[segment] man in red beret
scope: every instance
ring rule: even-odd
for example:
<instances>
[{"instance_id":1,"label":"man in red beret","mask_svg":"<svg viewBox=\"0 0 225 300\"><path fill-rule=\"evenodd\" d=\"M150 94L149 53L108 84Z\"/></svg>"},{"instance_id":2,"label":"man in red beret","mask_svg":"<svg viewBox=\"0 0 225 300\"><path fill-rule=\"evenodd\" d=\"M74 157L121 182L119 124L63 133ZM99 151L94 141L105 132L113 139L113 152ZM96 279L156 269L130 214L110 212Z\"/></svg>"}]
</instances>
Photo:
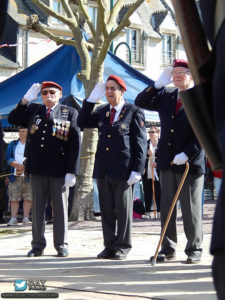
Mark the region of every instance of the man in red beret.
<instances>
[{"instance_id":1,"label":"man in red beret","mask_svg":"<svg viewBox=\"0 0 225 300\"><path fill-rule=\"evenodd\" d=\"M104 243L105 249L96 257L99 259L110 259L121 260L126 258L132 246L131 241L131 232L133 208L133 199L132 186L141 179L141 175L144 170L147 147L147 140L145 126L145 120L143 111L132 104L124 101L124 94L127 88L125 82L119 77L115 75L110 75L105 83L98 83L93 90L87 100L83 102L83 106L78 117L78 125L82 128L98 128L99 136L94 168L93 177L97 179ZM96 102L105 95L108 103L95 107Z\"/></svg>"},{"instance_id":2,"label":"man in red beret","mask_svg":"<svg viewBox=\"0 0 225 300\"><path fill-rule=\"evenodd\" d=\"M53 208L54 217L53 224L54 245L59 257L66 257L68 253L67 228L68 230L68 201L69 187L74 186L76 182L76 176L78 173L80 142L80 131L77 125L77 117L78 113L75 109L60 104L59 101L62 96L62 87L57 83L50 81L45 81L40 84L35 82L26 93L15 109L10 112L8 119L9 123L16 125L25 126L28 128L28 134L26 148L25 147L26 166L25 170L29 174L32 196L32 249L28 252L27 256L41 256L46 245L46 241L44 236L45 224L45 209L50 198ZM43 104L33 103L31 102L37 99L39 92L41 92Z\"/></svg>"},{"instance_id":3,"label":"man in red beret","mask_svg":"<svg viewBox=\"0 0 225 300\"><path fill-rule=\"evenodd\" d=\"M202 240L202 225L201 204L205 167L204 153L200 146L190 125L185 113L179 97L179 91L185 90L193 86L193 80L190 72L188 68L188 62L184 60L175 60L172 67L165 69L153 85L148 87L136 97L135 104L140 107L149 110L158 111L161 123L161 136L158 145L156 157L157 167L160 171L161 199L160 205L161 215L161 227L163 228L170 208L183 173L185 169L185 163L189 162L190 168L179 197L183 217L184 229L186 235L187 241L185 252L187 259L186 263L199 263L201 258L202 250L201 246ZM177 234L176 222L177 214L177 207L173 212L164 237L161 250L158 255L157 261L164 261L168 259L175 259L176 254ZM164 87L172 82L175 87Z\"/></svg>"}]
</instances>

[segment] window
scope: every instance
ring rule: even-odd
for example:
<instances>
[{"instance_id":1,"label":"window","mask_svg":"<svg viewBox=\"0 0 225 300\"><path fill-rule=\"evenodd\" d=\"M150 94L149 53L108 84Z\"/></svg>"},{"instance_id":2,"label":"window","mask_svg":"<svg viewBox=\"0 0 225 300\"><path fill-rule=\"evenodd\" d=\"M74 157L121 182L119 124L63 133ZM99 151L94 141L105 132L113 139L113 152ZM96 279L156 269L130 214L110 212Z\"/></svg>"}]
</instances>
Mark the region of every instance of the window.
<instances>
[{"instance_id":1,"label":"window","mask_svg":"<svg viewBox=\"0 0 225 300\"><path fill-rule=\"evenodd\" d=\"M174 58L174 44L175 37L173 35L165 34L163 36L162 54L162 64L165 65L172 65Z\"/></svg>"},{"instance_id":2,"label":"window","mask_svg":"<svg viewBox=\"0 0 225 300\"><path fill-rule=\"evenodd\" d=\"M62 14L63 14L63 9L62 5L59 0L52 0L52 9L56 12ZM52 18L52 23L57 24L62 24L62 22L55 18Z\"/></svg>"},{"instance_id":3,"label":"window","mask_svg":"<svg viewBox=\"0 0 225 300\"><path fill-rule=\"evenodd\" d=\"M144 63L143 62L143 60L142 49L140 45L140 31L135 29L127 29L126 41L129 46L130 46L131 50L132 58L132 62ZM129 52L127 48L126 58L128 62L129 59Z\"/></svg>"},{"instance_id":4,"label":"window","mask_svg":"<svg viewBox=\"0 0 225 300\"><path fill-rule=\"evenodd\" d=\"M89 9L89 13L90 19L91 19L95 29L96 29L97 19L97 7L94 7L90 6Z\"/></svg>"}]
</instances>

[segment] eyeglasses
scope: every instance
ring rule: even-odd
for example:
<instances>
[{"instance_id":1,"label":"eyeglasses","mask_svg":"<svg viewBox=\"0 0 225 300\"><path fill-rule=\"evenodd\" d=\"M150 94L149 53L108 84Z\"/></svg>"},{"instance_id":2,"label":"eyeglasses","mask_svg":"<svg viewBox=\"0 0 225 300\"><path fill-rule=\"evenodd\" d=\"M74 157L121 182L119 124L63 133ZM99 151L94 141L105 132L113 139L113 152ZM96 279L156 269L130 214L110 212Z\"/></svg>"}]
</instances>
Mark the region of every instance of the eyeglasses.
<instances>
[{"instance_id":1,"label":"eyeglasses","mask_svg":"<svg viewBox=\"0 0 225 300\"><path fill-rule=\"evenodd\" d=\"M173 71L172 76L183 76L188 74L190 73L185 71L182 71L178 72L174 72Z\"/></svg>"},{"instance_id":2,"label":"eyeglasses","mask_svg":"<svg viewBox=\"0 0 225 300\"><path fill-rule=\"evenodd\" d=\"M149 133L158 133L155 131L149 131Z\"/></svg>"},{"instance_id":3,"label":"eyeglasses","mask_svg":"<svg viewBox=\"0 0 225 300\"><path fill-rule=\"evenodd\" d=\"M45 90L40 93L43 95L47 95L48 93L52 95L53 95L57 92L59 91L56 90Z\"/></svg>"}]
</instances>

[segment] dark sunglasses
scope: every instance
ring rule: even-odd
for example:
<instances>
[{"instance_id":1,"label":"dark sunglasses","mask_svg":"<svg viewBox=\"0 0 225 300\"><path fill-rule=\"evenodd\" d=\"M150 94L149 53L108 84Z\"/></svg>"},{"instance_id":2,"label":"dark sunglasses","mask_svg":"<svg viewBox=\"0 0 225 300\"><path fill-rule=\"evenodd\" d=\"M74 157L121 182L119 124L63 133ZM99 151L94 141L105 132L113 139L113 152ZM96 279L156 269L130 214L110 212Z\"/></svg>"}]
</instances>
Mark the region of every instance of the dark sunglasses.
<instances>
[{"instance_id":1,"label":"dark sunglasses","mask_svg":"<svg viewBox=\"0 0 225 300\"><path fill-rule=\"evenodd\" d=\"M43 90L45 91L41 91L42 96L43 95L47 95L49 92L52 96L53 95L58 91L54 90Z\"/></svg>"}]
</instances>

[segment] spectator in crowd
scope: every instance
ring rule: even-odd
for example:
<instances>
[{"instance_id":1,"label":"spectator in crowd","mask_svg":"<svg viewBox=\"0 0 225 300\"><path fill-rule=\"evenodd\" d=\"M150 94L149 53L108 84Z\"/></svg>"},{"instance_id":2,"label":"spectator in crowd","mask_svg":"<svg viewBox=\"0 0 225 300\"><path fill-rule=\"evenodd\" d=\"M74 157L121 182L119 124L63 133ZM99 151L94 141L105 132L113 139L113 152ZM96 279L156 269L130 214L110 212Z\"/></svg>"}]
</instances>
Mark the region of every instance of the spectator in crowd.
<instances>
[{"instance_id":1,"label":"spectator in crowd","mask_svg":"<svg viewBox=\"0 0 225 300\"><path fill-rule=\"evenodd\" d=\"M8 174L9 168L9 167L6 161L6 151L8 144L4 141L3 136L4 138L4 133L2 129L1 122L1 118L0 121L0 224L4 224L5 222L4 218L4 214L6 206L6 202L7 194L6 196L8 181L8 177L5 175Z\"/></svg>"},{"instance_id":2,"label":"spectator in crowd","mask_svg":"<svg viewBox=\"0 0 225 300\"><path fill-rule=\"evenodd\" d=\"M185 233L187 240L185 251L187 258L186 263L199 263L201 258L202 252L201 244L203 236L202 228L201 204L205 167L204 153L197 140L186 116L179 96L179 91L185 90L193 86L193 80L189 70L187 61L183 60L175 60L173 66L166 69L155 82L153 86L148 87L138 95L135 101L136 105L148 110L158 111L161 123L161 134L157 150L157 166L160 171L161 197L160 209L161 211L161 227L163 228L170 208L180 181L185 169L185 163L189 162L190 168L179 197L182 213ZM177 233L176 223L177 213L177 207L175 207L171 216L162 244L162 248L157 257L157 261L164 261L167 259L174 259L176 255ZM172 79L175 88L166 88L165 86L171 82Z\"/></svg>"},{"instance_id":3,"label":"spectator in crowd","mask_svg":"<svg viewBox=\"0 0 225 300\"><path fill-rule=\"evenodd\" d=\"M11 124L24 126L28 126L28 136L25 154L26 158L26 171L29 175L32 195L32 249L28 252L27 256L41 256L46 245L46 240L44 236L45 226L45 212L48 200L50 199L53 206L54 217L53 220L53 230L54 246L59 256L64 257L68 256L68 242L67 238L68 224L68 199L69 187L75 185L78 172L79 155L80 145L80 130L77 125L77 111L72 108L60 104L59 101L62 96L62 87L57 83L50 81L46 81L41 84L35 83L31 86L15 109L10 112L8 119ZM43 104L30 103L37 98L39 91L41 94Z\"/></svg>"},{"instance_id":4,"label":"spectator in crowd","mask_svg":"<svg viewBox=\"0 0 225 300\"><path fill-rule=\"evenodd\" d=\"M157 169L157 165L155 161L156 155L157 146L160 132L159 128L156 126L151 126L148 133L149 133L149 139L147 143L147 147L148 149L145 167L145 172L142 176L142 180L144 193L145 209L145 215L142 216L143 219L150 219L150 215L152 204L153 196L155 199L155 204L157 208L157 212L159 216L160 208L160 190L159 173Z\"/></svg>"},{"instance_id":5,"label":"spectator in crowd","mask_svg":"<svg viewBox=\"0 0 225 300\"><path fill-rule=\"evenodd\" d=\"M219 194L222 182L223 171L221 170L216 170L218 171L213 171L213 180L216 191L217 196L218 198Z\"/></svg>"},{"instance_id":6,"label":"spectator in crowd","mask_svg":"<svg viewBox=\"0 0 225 300\"><path fill-rule=\"evenodd\" d=\"M146 155L147 144L144 114L142 110L124 100L124 94L127 88L125 82L119 77L114 75L110 75L105 83L98 83L93 90L87 100L83 102L83 106L78 117L78 125L82 128L98 128L99 136L94 168L93 177L97 179L102 224L105 249L96 257L99 259L110 259L121 260L126 258L132 246L131 241L131 232L133 208L133 197L132 186L141 179L142 172L143 174ZM95 110L95 103L105 95L108 103L98 106Z\"/></svg>"},{"instance_id":7,"label":"spectator in crowd","mask_svg":"<svg viewBox=\"0 0 225 300\"><path fill-rule=\"evenodd\" d=\"M27 135L27 128L19 128L19 139L11 141L8 146L6 156L7 162L10 167L10 172L8 189L9 203L10 201L11 216L10 220L7 225L12 226L17 225L18 221L17 220L17 214L19 209L20 201L23 200L23 218L22 222L24 226L29 224L29 216L32 204L32 201L30 189L30 185L28 179L24 174L25 167L23 163L24 159L24 154L25 146Z\"/></svg>"}]
</instances>

